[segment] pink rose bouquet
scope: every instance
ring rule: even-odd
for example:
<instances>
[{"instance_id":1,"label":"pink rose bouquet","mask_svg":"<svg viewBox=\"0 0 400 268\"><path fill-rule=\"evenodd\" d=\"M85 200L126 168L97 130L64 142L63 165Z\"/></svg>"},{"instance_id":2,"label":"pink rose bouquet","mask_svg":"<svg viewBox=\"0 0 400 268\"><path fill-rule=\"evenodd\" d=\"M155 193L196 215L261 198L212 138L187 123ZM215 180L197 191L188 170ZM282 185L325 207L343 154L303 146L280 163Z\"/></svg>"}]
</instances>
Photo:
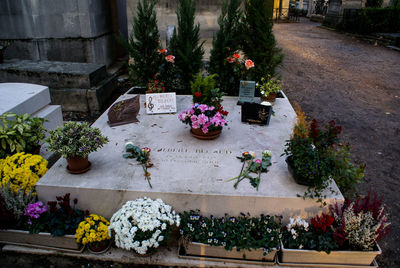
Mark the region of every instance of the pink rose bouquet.
<instances>
[{"instance_id":1,"label":"pink rose bouquet","mask_svg":"<svg viewBox=\"0 0 400 268\"><path fill-rule=\"evenodd\" d=\"M225 120L224 115L219 112L214 106L209 106L205 104L197 104L197 102L194 106L187 110L180 113L178 117L183 123L188 124L194 129L201 129L203 133L207 133L213 131L221 130L223 126L227 125L227 121Z\"/></svg>"}]
</instances>

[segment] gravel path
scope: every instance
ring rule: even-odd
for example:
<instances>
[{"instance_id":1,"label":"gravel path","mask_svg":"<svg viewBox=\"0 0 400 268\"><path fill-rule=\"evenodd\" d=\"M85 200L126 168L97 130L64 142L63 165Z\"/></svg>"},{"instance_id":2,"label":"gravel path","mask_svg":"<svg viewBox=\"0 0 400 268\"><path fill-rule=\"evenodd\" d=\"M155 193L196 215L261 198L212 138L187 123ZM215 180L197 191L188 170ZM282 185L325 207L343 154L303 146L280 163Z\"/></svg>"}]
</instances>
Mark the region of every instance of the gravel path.
<instances>
[{"instance_id":1,"label":"gravel path","mask_svg":"<svg viewBox=\"0 0 400 268\"><path fill-rule=\"evenodd\" d=\"M360 192L365 194L370 190L384 196L385 202L388 206L391 215L392 229L389 237L380 243L384 253L378 260L382 267L400 267L400 204L399 200L400 176L400 136L400 53L387 48L372 45L348 35L322 28L317 24L302 18L301 23L285 23L275 24L274 31L278 44L282 48L285 55L284 62L280 69L285 92L292 103L296 100L305 112L309 119L315 118L322 122L327 122L334 118L343 128L342 138L351 144L352 148L353 158L367 164L365 181L360 187Z\"/></svg>"}]
</instances>

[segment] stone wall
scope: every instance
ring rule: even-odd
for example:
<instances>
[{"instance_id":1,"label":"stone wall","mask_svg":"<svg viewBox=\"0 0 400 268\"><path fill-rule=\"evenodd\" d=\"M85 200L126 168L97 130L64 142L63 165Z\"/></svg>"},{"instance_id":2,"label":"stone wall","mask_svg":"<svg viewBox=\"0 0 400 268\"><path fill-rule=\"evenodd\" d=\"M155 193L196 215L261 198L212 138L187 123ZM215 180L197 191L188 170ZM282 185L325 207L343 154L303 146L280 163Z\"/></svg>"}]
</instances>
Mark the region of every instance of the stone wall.
<instances>
[{"instance_id":1,"label":"stone wall","mask_svg":"<svg viewBox=\"0 0 400 268\"><path fill-rule=\"evenodd\" d=\"M68 61L98 63L109 64L113 62L115 57L115 42L111 12L111 4L116 1L102 0L81 0L77 1L65 0L1 0L0 5L0 39L13 40L12 45L6 50L5 59L17 58L35 60Z\"/></svg>"}]
</instances>

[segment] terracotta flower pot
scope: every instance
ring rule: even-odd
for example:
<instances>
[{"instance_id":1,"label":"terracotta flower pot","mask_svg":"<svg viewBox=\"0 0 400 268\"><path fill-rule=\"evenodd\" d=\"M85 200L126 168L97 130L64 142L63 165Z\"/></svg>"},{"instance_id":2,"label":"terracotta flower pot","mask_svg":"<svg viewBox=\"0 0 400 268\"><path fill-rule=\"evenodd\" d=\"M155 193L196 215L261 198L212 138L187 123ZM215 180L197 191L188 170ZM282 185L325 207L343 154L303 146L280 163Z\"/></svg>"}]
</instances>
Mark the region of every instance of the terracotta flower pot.
<instances>
[{"instance_id":1,"label":"terracotta flower pot","mask_svg":"<svg viewBox=\"0 0 400 268\"><path fill-rule=\"evenodd\" d=\"M205 133L203 133L203 132L200 128L198 129L191 128L190 132L192 136L198 139L206 140L210 140L215 139L220 136L221 132L221 130L213 131Z\"/></svg>"},{"instance_id":2,"label":"terracotta flower pot","mask_svg":"<svg viewBox=\"0 0 400 268\"><path fill-rule=\"evenodd\" d=\"M111 240L107 239L109 240L104 240L100 242L96 243L92 243L88 244L88 249L91 253L95 254L99 254L104 253L108 251L111 245Z\"/></svg>"},{"instance_id":3,"label":"terracotta flower pot","mask_svg":"<svg viewBox=\"0 0 400 268\"><path fill-rule=\"evenodd\" d=\"M84 157L80 157L79 156L75 157L67 158L68 165L67 167L67 171L72 174L80 174L86 172L90 169L91 165L91 164L88 160L88 156Z\"/></svg>"}]
</instances>

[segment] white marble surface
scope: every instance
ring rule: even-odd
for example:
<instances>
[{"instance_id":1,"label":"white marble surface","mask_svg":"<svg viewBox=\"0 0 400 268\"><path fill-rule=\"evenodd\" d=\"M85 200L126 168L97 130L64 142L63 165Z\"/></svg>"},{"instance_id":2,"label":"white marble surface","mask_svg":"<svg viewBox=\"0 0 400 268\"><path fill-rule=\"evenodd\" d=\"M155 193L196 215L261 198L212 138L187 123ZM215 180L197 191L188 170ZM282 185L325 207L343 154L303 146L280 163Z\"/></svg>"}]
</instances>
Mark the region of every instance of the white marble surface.
<instances>
[{"instance_id":1,"label":"white marble surface","mask_svg":"<svg viewBox=\"0 0 400 268\"><path fill-rule=\"evenodd\" d=\"M66 172L66 159L60 159L37 184L38 195L43 201L54 200L55 196L70 192L72 197L79 199L79 207L110 217L125 201L144 196L155 198L161 198L179 211L199 208L205 214L222 215L226 213L236 215L242 212L249 212L254 215L262 213L281 214L287 217L297 215L311 217L321 209L314 200L303 200L295 195L304 193L307 188L296 184L288 171L284 157L280 157L284 148L285 141L289 138L295 118L295 112L286 98L277 99L274 109L275 113L268 126L247 125L240 122L240 106L236 105L237 97L225 97L223 105L228 112L228 126L224 128L220 137L210 141L198 140L190 135L188 126L178 121L177 114L147 115L143 107L144 95L141 99L142 106L139 116L140 123L124 125L110 128L107 123L107 111L92 125L101 129L103 133L109 137L110 143L103 148L89 156L92 166L90 171L81 175L72 175ZM272 165L267 173L262 174L259 191L252 187L247 180L243 180L236 191L233 186L234 182L226 182L226 179L237 176L241 168L241 162L235 157L246 151L254 151L259 158L264 149L272 150ZM152 189L144 178L142 169L135 160L121 158L125 150L125 144L131 140L136 146L152 148L151 157L155 167L150 168ZM191 107L191 96L177 96L177 113ZM343 198L341 194L332 194L327 191L327 201L332 203L335 198L342 202ZM135 95L125 95L120 99L133 97ZM337 190L337 185L331 186Z\"/></svg>"},{"instance_id":2,"label":"white marble surface","mask_svg":"<svg viewBox=\"0 0 400 268\"><path fill-rule=\"evenodd\" d=\"M0 83L0 114L7 112L13 112L17 114L26 113L33 114L47 105L51 103L50 96L48 87L34 84L20 83Z\"/></svg>"}]
</instances>

